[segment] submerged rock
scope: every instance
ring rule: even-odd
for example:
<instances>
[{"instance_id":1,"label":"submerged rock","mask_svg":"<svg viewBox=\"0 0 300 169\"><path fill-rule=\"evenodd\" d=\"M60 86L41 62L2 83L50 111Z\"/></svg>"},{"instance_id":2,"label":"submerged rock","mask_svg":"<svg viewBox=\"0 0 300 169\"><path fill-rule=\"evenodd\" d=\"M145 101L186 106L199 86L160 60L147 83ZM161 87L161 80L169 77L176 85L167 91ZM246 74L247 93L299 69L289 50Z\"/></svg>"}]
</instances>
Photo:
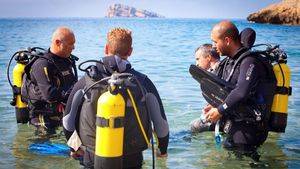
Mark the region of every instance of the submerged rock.
<instances>
[{"instance_id":1,"label":"submerged rock","mask_svg":"<svg viewBox=\"0 0 300 169\"><path fill-rule=\"evenodd\" d=\"M258 23L264 23L279 24L296 25L300 25L300 0L283 0L282 2L270 5L268 7L264 8L259 11L255 13L250 14L247 18L248 21L250 21Z\"/></svg>"},{"instance_id":2,"label":"submerged rock","mask_svg":"<svg viewBox=\"0 0 300 169\"><path fill-rule=\"evenodd\" d=\"M110 17L130 17L147 18L161 18L164 17L156 13L144 10L137 9L133 7L128 6L120 4L114 4L109 7L108 12L106 17L112 18Z\"/></svg>"}]
</instances>

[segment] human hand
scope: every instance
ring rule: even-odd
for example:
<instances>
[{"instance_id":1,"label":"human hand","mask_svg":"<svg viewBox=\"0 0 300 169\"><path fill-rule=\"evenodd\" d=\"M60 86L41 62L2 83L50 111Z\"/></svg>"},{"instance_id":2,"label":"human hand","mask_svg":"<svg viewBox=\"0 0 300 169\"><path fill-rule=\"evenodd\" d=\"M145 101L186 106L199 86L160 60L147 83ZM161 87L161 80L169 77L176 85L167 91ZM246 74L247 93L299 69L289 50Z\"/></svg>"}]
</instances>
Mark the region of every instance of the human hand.
<instances>
[{"instance_id":1,"label":"human hand","mask_svg":"<svg viewBox=\"0 0 300 169\"><path fill-rule=\"evenodd\" d=\"M162 155L159 149L157 149L156 152L156 156L160 158L165 158L169 155L167 153L163 154Z\"/></svg>"},{"instance_id":2,"label":"human hand","mask_svg":"<svg viewBox=\"0 0 300 169\"><path fill-rule=\"evenodd\" d=\"M161 158L165 158L169 156L168 155L167 153L163 154L157 154L157 157Z\"/></svg>"},{"instance_id":3,"label":"human hand","mask_svg":"<svg viewBox=\"0 0 300 169\"><path fill-rule=\"evenodd\" d=\"M78 150L73 152L73 151L70 152L70 156L75 159L77 160L78 159L83 157L84 153L84 151L79 148Z\"/></svg>"},{"instance_id":4,"label":"human hand","mask_svg":"<svg viewBox=\"0 0 300 169\"><path fill-rule=\"evenodd\" d=\"M65 105L62 103L58 103L56 107L57 112L62 113L64 112Z\"/></svg>"},{"instance_id":5,"label":"human hand","mask_svg":"<svg viewBox=\"0 0 300 169\"><path fill-rule=\"evenodd\" d=\"M222 116L219 112L217 108L211 108L205 115L206 119L209 121L213 122L217 122Z\"/></svg>"}]
</instances>

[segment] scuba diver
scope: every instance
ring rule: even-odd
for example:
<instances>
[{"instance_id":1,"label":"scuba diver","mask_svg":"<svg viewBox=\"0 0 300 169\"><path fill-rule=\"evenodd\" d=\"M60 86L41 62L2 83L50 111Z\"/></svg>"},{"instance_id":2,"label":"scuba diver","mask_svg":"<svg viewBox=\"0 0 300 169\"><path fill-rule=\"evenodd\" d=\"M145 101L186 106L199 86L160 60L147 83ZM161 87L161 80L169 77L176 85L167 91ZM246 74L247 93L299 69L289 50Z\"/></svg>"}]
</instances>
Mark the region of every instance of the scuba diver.
<instances>
[{"instance_id":1,"label":"scuba diver","mask_svg":"<svg viewBox=\"0 0 300 169\"><path fill-rule=\"evenodd\" d=\"M195 50L195 52L196 66L213 73L214 72L216 71L220 63L220 57L216 50L213 48L211 44L203 44ZM215 124L211 124L210 122L204 122L204 120L200 118L196 118L198 119L194 119L190 124L191 128L191 130L193 133L206 131L210 131L214 130L214 128Z\"/></svg>"},{"instance_id":2,"label":"scuba diver","mask_svg":"<svg viewBox=\"0 0 300 169\"><path fill-rule=\"evenodd\" d=\"M21 90L23 100L26 100L30 113L30 123L37 127L38 134L48 134L55 133L55 128L61 125L61 121L66 101L74 84L77 80L77 76L75 62L74 60L70 58L72 50L74 49L75 37L73 31L66 27L58 27L52 35L52 40L50 49L41 56L33 59L25 66L25 73Z\"/></svg>"},{"instance_id":3,"label":"scuba diver","mask_svg":"<svg viewBox=\"0 0 300 169\"><path fill-rule=\"evenodd\" d=\"M195 55L196 61L196 66L206 70L213 73L217 73L218 69L220 69L219 66L222 67L222 65L226 63L225 62L227 58L223 59L221 63L220 61L220 57L218 53L215 48L211 47L213 46L209 44L204 44L196 49ZM215 123L210 123L212 122L205 121L204 117L200 118L198 118L194 120L190 123L191 129L191 131L195 133L199 132L210 131L214 131L215 129ZM256 34L255 31L251 28L244 28L239 35L240 40L242 45L247 48L251 49L254 43L256 38ZM205 112L204 108L203 111ZM221 128L223 125L222 123Z\"/></svg>"},{"instance_id":4,"label":"scuba diver","mask_svg":"<svg viewBox=\"0 0 300 169\"><path fill-rule=\"evenodd\" d=\"M224 132L229 135L224 142L224 148L234 150L243 155L249 156L254 160L258 161L260 157L257 152L257 148L264 143L268 135L268 121L271 113L271 109L276 83L276 79L272 67L266 59L258 56L252 56L249 52L245 58L245 53L248 52L248 48L243 46L240 40L238 30L232 22L228 21L222 21L213 27L211 34L212 41L219 54L227 56L225 64L220 68L218 73L219 77L231 83L234 87L229 93L223 103L216 107L209 105L204 108L205 117L208 121L215 122L221 119L224 123ZM249 110L250 106L255 110Z\"/></svg>"},{"instance_id":5,"label":"scuba diver","mask_svg":"<svg viewBox=\"0 0 300 169\"><path fill-rule=\"evenodd\" d=\"M113 28L107 35L107 43L105 46L105 57L100 61L91 61L96 63L96 65L89 66L85 69L86 75L75 84L68 100L63 119L63 125L68 144L74 153L70 154L74 157L83 156L81 163L87 168L141 168L143 163L143 156L142 152L150 146L150 138L153 144L152 131L152 122L154 129L155 135L158 139L158 143L157 157L167 157L167 150L169 139L169 127L162 103L160 97L156 88L150 79L145 75L133 69L128 59L132 52L132 40L131 31L121 28ZM80 70L83 63L79 66Z\"/></svg>"}]
</instances>

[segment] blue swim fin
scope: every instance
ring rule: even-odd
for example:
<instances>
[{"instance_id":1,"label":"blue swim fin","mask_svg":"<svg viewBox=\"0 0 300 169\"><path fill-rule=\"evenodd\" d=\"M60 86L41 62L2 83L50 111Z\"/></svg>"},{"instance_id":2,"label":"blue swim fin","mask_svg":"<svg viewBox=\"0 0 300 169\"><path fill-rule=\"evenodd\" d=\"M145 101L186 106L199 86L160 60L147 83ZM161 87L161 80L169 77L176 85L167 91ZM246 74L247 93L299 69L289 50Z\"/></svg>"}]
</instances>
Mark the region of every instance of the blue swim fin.
<instances>
[{"instance_id":1,"label":"blue swim fin","mask_svg":"<svg viewBox=\"0 0 300 169\"><path fill-rule=\"evenodd\" d=\"M39 155L57 156L65 156L65 157L69 156L70 152L70 148L67 145L58 143L52 143L48 141L47 142L37 143L33 143L29 145L28 150L32 153Z\"/></svg>"}]
</instances>

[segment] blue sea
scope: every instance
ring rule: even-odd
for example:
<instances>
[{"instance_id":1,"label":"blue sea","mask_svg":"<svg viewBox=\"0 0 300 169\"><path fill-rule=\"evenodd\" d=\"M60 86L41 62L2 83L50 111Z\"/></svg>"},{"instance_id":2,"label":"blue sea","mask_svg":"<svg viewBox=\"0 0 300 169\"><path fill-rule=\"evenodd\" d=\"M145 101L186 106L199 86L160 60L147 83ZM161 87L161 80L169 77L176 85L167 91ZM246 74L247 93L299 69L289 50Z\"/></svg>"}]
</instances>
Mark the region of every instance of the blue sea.
<instances>
[{"instance_id":1,"label":"blue sea","mask_svg":"<svg viewBox=\"0 0 300 169\"><path fill-rule=\"evenodd\" d=\"M28 150L28 146L34 142L44 140L35 135L33 126L16 123L14 107L9 104L12 97L12 93L6 77L6 68L11 55L18 50L29 47L38 46L45 48L49 47L52 32L59 26L65 25L73 29L76 36L76 42L73 54L80 58L79 63L91 59L100 59L103 55L103 49L106 39L106 33L113 27L124 27L133 31L133 52L129 60L136 70L146 73L156 86L162 99L170 127L170 140L167 159L157 159L156 164L157 168L181 169L186 168L192 169L197 168L252 168L251 159L247 158L238 159L229 152L215 145L213 132L209 132L193 135L189 133L189 122L200 116L201 109L206 103L201 94L198 83L191 76L188 70L190 65L194 63L194 49L204 43L211 43L210 36L210 29L220 20L204 19L109 19L105 18L93 19L72 18L70 19L0 19L0 132L0 168L48 168L80 168L79 163L67 156L38 155ZM254 168L300 168L300 55L300 26L291 26L249 23L245 20L233 20L240 30L249 27L255 29L257 33L256 43L277 43L288 53L288 64L291 68L292 78L293 95L289 98L288 123L285 134L270 133L269 137L265 143L259 150L262 162L254 166ZM151 150L144 151L145 159L144 168L152 168ZM49 139L54 143L66 143L60 129L57 134ZM83 76L82 71L78 75Z\"/></svg>"}]
</instances>

